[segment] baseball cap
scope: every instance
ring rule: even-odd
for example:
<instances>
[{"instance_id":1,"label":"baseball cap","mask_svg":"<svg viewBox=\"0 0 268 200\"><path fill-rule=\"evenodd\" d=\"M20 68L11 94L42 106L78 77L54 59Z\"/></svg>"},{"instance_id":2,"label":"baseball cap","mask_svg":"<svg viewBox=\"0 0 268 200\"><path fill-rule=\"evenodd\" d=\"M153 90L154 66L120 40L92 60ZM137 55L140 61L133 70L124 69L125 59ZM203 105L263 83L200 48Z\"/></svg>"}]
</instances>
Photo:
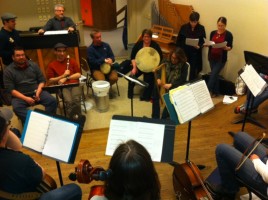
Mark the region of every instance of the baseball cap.
<instances>
[{"instance_id":1,"label":"baseball cap","mask_svg":"<svg viewBox=\"0 0 268 200\"><path fill-rule=\"evenodd\" d=\"M62 43L57 43L54 47L54 49L61 48L67 48L67 45L66 45Z\"/></svg>"},{"instance_id":2,"label":"baseball cap","mask_svg":"<svg viewBox=\"0 0 268 200\"><path fill-rule=\"evenodd\" d=\"M5 107L1 107L0 110L0 116L5 119L7 124L9 124L13 116L13 112L9 109Z\"/></svg>"},{"instance_id":3,"label":"baseball cap","mask_svg":"<svg viewBox=\"0 0 268 200\"><path fill-rule=\"evenodd\" d=\"M1 17L2 21L3 20L16 19L17 17L17 16L11 13L4 13Z\"/></svg>"}]
</instances>

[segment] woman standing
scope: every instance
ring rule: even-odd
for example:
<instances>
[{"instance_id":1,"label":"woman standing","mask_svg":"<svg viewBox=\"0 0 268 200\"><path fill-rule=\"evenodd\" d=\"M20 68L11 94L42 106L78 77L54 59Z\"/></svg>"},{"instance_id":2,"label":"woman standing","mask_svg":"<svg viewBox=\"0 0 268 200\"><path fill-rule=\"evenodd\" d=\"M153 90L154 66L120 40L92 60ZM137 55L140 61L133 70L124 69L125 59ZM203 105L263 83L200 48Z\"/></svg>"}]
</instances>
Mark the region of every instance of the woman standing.
<instances>
[{"instance_id":1,"label":"woman standing","mask_svg":"<svg viewBox=\"0 0 268 200\"><path fill-rule=\"evenodd\" d=\"M202 71L202 49L204 41L205 40L202 38L206 38L206 35L204 26L199 23L199 20L200 16L198 12L192 12L189 17L189 23L183 25L180 30L177 39L176 46L180 47L184 50L190 65L190 80L196 79L197 78L200 71ZM198 45L194 46L186 45L186 38L195 39L199 39Z\"/></svg>"},{"instance_id":2,"label":"woman standing","mask_svg":"<svg viewBox=\"0 0 268 200\"><path fill-rule=\"evenodd\" d=\"M161 80L161 73L159 73L158 72L156 82L157 80L157 86L155 87L162 87L166 89L164 90L169 90L177 87L186 83L188 72L188 64L186 63L187 59L183 49L179 48L178 48L170 54L170 59L162 62L166 64L166 69L165 67L166 73L166 83L162 83ZM160 104L159 99L160 97L157 88L155 88L153 97L152 112L152 118L159 118L160 116ZM169 114L166 107L165 107L163 111L162 116L161 118L164 119L168 118ZM161 72L161 70L158 71Z\"/></svg>"},{"instance_id":3,"label":"woman standing","mask_svg":"<svg viewBox=\"0 0 268 200\"><path fill-rule=\"evenodd\" d=\"M221 71L224 67L227 60L227 53L232 49L233 45L233 38L232 33L227 30L226 31L227 19L224 17L220 17L217 22L217 30L212 31L210 35L210 40L216 43L221 43L226 41L227 43L225 47L221 48L214 48L211 46L209 47L208 58L210 65L211 70L211 74L208 83L208 88L210 92L212 97L215 97L219 95L219 75Z\"/></svg>"}]
</instances>

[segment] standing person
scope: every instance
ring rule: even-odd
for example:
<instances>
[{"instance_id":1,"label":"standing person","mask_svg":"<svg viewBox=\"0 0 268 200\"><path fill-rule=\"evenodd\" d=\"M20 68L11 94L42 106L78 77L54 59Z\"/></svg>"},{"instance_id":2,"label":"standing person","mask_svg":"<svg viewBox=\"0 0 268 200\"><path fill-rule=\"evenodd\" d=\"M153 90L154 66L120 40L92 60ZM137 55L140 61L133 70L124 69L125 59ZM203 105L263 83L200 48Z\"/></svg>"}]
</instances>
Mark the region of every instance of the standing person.
<instances>
[{"instance_id":1,"label":"standing person","mask_svg":"<svg viewBox=\"0 0 268 200\"><path fill-rule=\"evenodd\" d=\"M215 97L219 95L219 75L221 71L224 67L226 63L227 59L227 55L228 51L232 50L233 46L233 37L232 33L227 30L226 31L227 19L224 17L220 17L217 21L217 30L212 31L210 34L210 40L216 43L221 43L226 41L227 43L226 47L221 48L217 48L209 47L208 56L209 64L210 62L211 74L208 83L208 88L210 92L212 97Z\"/></svg>"},{"instance_id":2,"label":"standing person","mask_svg":"<svg viewBox=\"0 0 268 200\"><path fill-rule=\"evenodd\" d=\"M23 199L27 196L27 193L38 192L36 188L37 188L45 177L46 173L44 169L36 162L29 156L25 154L20 151L22 145L19 139L10 132L9 127L10 121L13 115L11 111L7 109L1 108L0 111L0 163L1 161L0 170L0 199L8 199L11 197L8 195L24 193L20 198ZM40 200L58 200L62 199L71 200L76 200L81 199L82 195L81 188L77 185L72 183L62 186L61 188L55 189L44 194L40 194L41 196ZM2 192L4 192L10 193L8 194ZM35 195L39 195L38 193Z\"/></svg>"},{"instance_id":3,"label":"standing person","mask_svg":"<svg viewBox=\"0 0 268 200\"><path fill-rule=\"evenodd\" d=\"M12 96L11 105L12 103L13 110L22 122L24 124L27 115L28 107L36 104L40 104L44 106L46 111L52 113L56 113L57 105L56 99L50 95L47 91L43 91L42 89L44 86L46 81L38 65L31 61L26 59L25 53L23 49L19 47L16 47L13 52L13 62L9 66L5 68L4 73L4 82L5 86Z\"/></svg>"},{"instance_id":4,"label":"standing person","mask_svg":"<svg viewBox=\"0 0 268 200\"><path fill-rule=\"evenodd\" d=\"M47 21L46 25L41 29L39 29L37 33L42 34L47 31L56 30L68 30L68 32L72 32L75 31L75 26L76 26L72 19L69 17L64 16L65 9L63 4L56 4L54 7L54 12L55 16Z\"/></svg>"},{"instance_id":5,"label":"standing person","mask_svg":"<svg viewBox=\"0 0 268 200\"><path fill-rule=\"evenodd\" d=\"M178 48L170 54L170 59L163 62L166 66L165 71L166 69L166 83L164 84L162 83L161 78L161 73L160 69L158 74L157 72L157 85L156 87L161 87L165 88L166 92L177 87L184 84L186 82L188 73L188 64L186 63L187 59L183 49L179 48ZM157 88L155 88L154 92L153 103L152 112L153 110L152 117L155 118L159 118L160 116L160 104L159 100L160 96L158 92ZM165 107L162 114L162 119L166 119L169 115L169 114L166 107Z\"/></svg>"},{"instance_id":6,"label":"standing person","mask_svg":"<svg viewBox=\"0 0 268 200\"><path fill-rule=\"evenodd\" d=\"M202 49L204 41L204 38L206 38L206 34L204 26L199 23L199 20L200 16L198 12L192 12L189 17L189 23L182 25L182 26L177 37L176 46L178 46L182 48L185 52L187 57L187 59L190 65L190 75L189 80L192 80L198 78L198 74L202 71ZM199 39L198 45L194 46L186 45L186 38L195 39Z\"/></svg>"},{"instance_id":7,"label":"standing person","mask_svg":"<svg viewBox=\"0 0 268 200\"><path fill-rule=\"evenodd\" d=\"M131 75L137 77L141 76L143 73L144 77L144 81L150 85L144 90L144 91L140 98L141 101L150 101L151 99L154 86L154 76L153 72L149 72L147 73L143 72L138 69L137 64L135 58L138 51L145 47L150 47L155 49L158 53L160 57L160 62L162 59L162 51L160 47L156 42L152 40L152 31L149 29L144 29L141 36L142 40L137 42L134 46L131 53L131 60L132 66ZM129 82L128 87L128 98L132 98L133 96L133 89L135 85L135 83L131 82Z\"/></svg>"},{"instance_id":8,"label":"standing person","mask_svg":"<svg viewBox=\"0 0 268 200\"><path fill-rule=\"evenodd\" d=\"M112 85L118 81L118 76L117 72L113 69L113 64L115 60L115 58L112 50L109 44L105 42L102 41L101 31L97 30L93 30L90 34L92 41L91 45L87 48L87 56L90 67L92 71L93 78L96 80L107 80L111 83L109 84ZM106 64L108 65L106 66L110 66L110 71L106 74L103 73L100 68L100 66Z\"/></svg>"},{"instance_id":9,"label":"standing person","mask_svg":"<svg viewBox=\"0 0 268 200\"><path fill-rule=\"evenodd\" d=\"M3 25L3 26L0 32L0 57L2 57L3 64L6 66L13 62L12 58L13 52L14 47L19 46L20 46L20 39L18 31L15 28L16 24L16 20L17 16L11 13L4 13L1 17Z\"/></svg>"},{"instance_id":10,"label":"standing person","mask_svg":"<svg viewBox=\"0 0 268 200\"><path fill-rule=\"evenodd\" d=\"M67 57L67 47L65 44L61 43L57 43L54 47L54 53L57 59L53 61L48 64L47 73L48 84L51 85L58 85L74 83L79 83L79 79L81 76L80 69L75 59ZM82 95L80 86L75 86L77 87L62 88L62 93L64 100L67 117L72 118L76 116L77 115L81 115L81 95Z\"/></svg>"},{"instance_id":11,"label":"standing person","mask_svg":"<svg viewBox=\"0 0 268 200\"><path fill-rule=\"evenodd\" d=\"M258 191L267 197L268 181L268 172L267 163L268 159L267 152L267 148L260 144L257 147L237 171L236 168L240 161L245 151L250 152L254 145L252 145L255 139L248 134L244 132L239 132L234 135L234 141L233 146L226 144L221 144L217 145L216 150L216 158L222 185L218 187L214 187L215 192L221 193L224 198L222 199L230 200L234 200L236 194L241 186L235 177L238 177L246 184L250 186Z\"/></svg>"}]
</instances>

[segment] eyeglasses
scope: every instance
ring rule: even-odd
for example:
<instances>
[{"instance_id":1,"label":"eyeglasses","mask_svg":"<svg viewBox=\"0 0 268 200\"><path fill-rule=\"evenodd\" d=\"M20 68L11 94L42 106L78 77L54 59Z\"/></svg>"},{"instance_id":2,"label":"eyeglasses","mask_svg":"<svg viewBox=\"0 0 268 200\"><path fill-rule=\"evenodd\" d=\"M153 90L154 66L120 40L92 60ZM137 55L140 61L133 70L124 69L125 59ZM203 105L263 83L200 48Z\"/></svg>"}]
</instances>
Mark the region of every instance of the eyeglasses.
<instances>
[{"instance_id":1,"label":"eyeglasses","mask_svg":"<svg viewBox=\"0 0 268 200\"><path fill-rule=\"evenodd\" d=\"M60 12L64 12L64 10L56 10L54 11Z\"/></svg>"}]
</instances>

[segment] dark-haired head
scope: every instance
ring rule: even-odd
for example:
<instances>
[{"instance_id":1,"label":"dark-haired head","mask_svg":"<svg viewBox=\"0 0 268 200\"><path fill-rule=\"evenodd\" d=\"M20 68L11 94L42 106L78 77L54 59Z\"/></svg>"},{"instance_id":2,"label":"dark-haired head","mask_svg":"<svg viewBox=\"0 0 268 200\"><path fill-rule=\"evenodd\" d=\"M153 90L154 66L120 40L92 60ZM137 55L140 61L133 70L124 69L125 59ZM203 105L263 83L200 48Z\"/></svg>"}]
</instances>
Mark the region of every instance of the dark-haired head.
<instances>
[{"instance_id":1,"label":"dark-haired head","mask_svg":"<svg viewBox=\"0 0 268 200\"><path fill-rule=\"evenodd\" d=\"M145 34L150 36L152 39L152 34L153 34L151 30L149 29L144 29L142 32L142 36L143 38Z\"/></svg>"},{"instance_id":2,"label":"dark-haired head","mask_svg":"<svg viewBox=\"0 0 268 200\"><path fill-rule=\"evenodd\" d=\"M227 21L226 17L222 17L224 16L220 17L219 18L217 21L217 23L221 22L222 23L226 25L227 25Z\"/></svg>"},{"instance_id":3,"label":"dark-haired head","mask_svg":"<svg viewBox=\"0 0 268 200\"><path fill-rule=\"evenodd\" d=\"M190 14L189 19L190 21L194 22L198 22L200 17L200 14L197 12L194 11Z\"/></svg>"},{"instance_id":4,"label":"dark-haired head","mask_svg":"<svg viewBox=\"0 0 268 200\"><path fill-rule=\"evenodd\" d=\"M15 46L13 50L13 55L15 55L15 52L18 51L24 51L24 48L19 46Z\"/></svg>"},{"instance_id":5,"label":"dark-haired head","mask_svg":"<svg viewBox=\"0 0 268 200\"><path fill-rule=\"evenodd\" d=\"M170 59L172 62L172 58L174 57L174 54L176 58L178 63L183 63L187 62L187 58L185 53L183 49L179 47L175 49L170 55Z\"/></svg>"},{"instance_id":6,"label":"dark-haired head","mask_svg":"<svg viewBox=\"0 0 268 200\"><path fill-rule=\"evenodd\" d=\"M113 155L110 161L109 168L113 172L110 178L106 181L105 186L105 194L108 199L112 200L116 199L117 200L129 199L134 200L160 200L160 184L157 173L152 162L151 157L146 149L142 145L137 142L133 140L129 140L129 141L118 146Z\"/></svg>"}]
</instances>

